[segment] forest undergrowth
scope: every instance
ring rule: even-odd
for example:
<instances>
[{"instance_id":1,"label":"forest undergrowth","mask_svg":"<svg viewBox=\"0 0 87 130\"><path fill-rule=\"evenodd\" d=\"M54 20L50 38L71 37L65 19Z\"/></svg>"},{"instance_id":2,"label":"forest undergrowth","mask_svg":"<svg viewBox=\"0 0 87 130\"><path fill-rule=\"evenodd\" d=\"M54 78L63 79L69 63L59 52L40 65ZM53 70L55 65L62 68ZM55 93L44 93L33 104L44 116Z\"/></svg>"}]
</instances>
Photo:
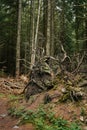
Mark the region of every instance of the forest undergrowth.
<instances>
[{"instance_id":1,"label":"forest undergrowth","mask_svg":"<svg viewBox=\"0 0 87 130\"><path fill-rule=\"evenodd\" d=\"M0 89L0 99L5 98L7 101L7 106L8 116L10 116L14 119L16 119L18 120L16 125L19 126L19 127L25 125L23 124L27 124L31 123L34 126L35 130L78 130L85 130L87 129L86 124L87 126L87 100L85 95L84 93L84 97L78 100L74 99L76 98L74 94L77 94L73 92L76 91L77 91L78 86L77 88L76 86L76 90L72 90L72 88L71 86L69 91L70 81L67 86L64 81L64 80L59 79L59 78L55 80L54 86L51 90L45 91L41 93L36 94L31 96L29 100L26 102L24 94L22 93L23 89L23 86L25 86L27 81L26 82L21 79L8 78L6 79L2 78L0 88L4 87L2 88L4 89ZM8 88L8 87L13 86L10 92ZM19 85L20 83L20 87Z\"/></svg>"}]
</instances>

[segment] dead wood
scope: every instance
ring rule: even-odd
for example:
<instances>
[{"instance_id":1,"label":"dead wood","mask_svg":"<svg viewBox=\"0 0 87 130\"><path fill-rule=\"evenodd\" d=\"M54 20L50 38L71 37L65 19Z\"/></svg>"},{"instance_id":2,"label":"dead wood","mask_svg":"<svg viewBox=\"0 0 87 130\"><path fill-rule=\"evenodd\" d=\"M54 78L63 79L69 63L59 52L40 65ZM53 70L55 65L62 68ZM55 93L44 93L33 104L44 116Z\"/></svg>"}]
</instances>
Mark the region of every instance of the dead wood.
<instances>
[{"instance_id":1,"label":"dead wood","mask_svg":"<svg viewBox=\"0 0 87 130\"><path fill-rule=\"evenodd\" d=\"M78 86L81 87L87 87L87 80L83 80L85 81L79 82Z\"/></svg>"},{"instance_id":2,"label":"dead wood","mask_svg":"<svg viewBox=\"0 0 87 130\"><path fill-rule=\"evenodd\" d=\"M77 74L81 65L86 54L86 53L85 51L81 58L79 62L78 63L77 68L71 73L76 74Z\"/></svg>"},{"instance_id":3,"label":"dead wood","mask_svg":"<svg viewBox=\"0 0 87 130\"><path fill-rule=\"evenodd\" d=\"M10 88L13 89L20 89L22 87L17 86L11 82L9 81L4 81L4 84Z\"/></svg>"},{"instance_id":4,"label":"dead wood","mask_svg":"<svg viewBox=\"0 0 87 130\"><path fill-rule=\"evenodd\" d=\"M64 55L63 60L62 58L61 62L64 62L66 58L69 59L70 63L71 61L71 60L69 56L68 57L67 53L64 48L62 44L61 45L61 50L63 51Z\"/></svg>"},{"instance_id":5,"label":"dead wood","mask_svg":"<svg viewBox=\"0 0 87 130\"><path fill-rule=\"evenodd\" d=\"M57 76L61 76L59 77L64 80L65 84L72 86L76 86L78 81L76 80L78 80L72 72L68 71L71 64L71 60L69 56L67 56L66 50L65 52L63 45L62 47L61 45L62 50L64 53L64 57L61 63L58 59L53 58L55 57L46 56L40 59L39 60L33 67L29 75L30 79L30 80L26 86L23 92L24 92L26 99L27 101L30 97L30 96L34 95L38 93L40 93L44 91L47 91L53 88L54 86L54 80ZM79 97L78 96L77 92L74 92L73 90L69 92L69 96L73 101L73 97L75 98ZM84 54L81 59L78 65L79 66L75 69L75 73L78 70L84 58ZM68 57L68 61L67 59Z\"/></svg>"},{"instance_id":6,"label":"dead wood","mask_svg":"<svg viewBox=\"0 0 87 130\"><path fill-rule=\"evenodd\" d=\"M44 97L44 104L46 104L50 102L55 98L61 97L60 96L60 94L57 94L51 95L47 93L46 93Z\"/></svg>"},{"instance_id":7,"label":"dead wood","mask_svg":"<svg viewBox=\"0 0 87 130\"><path fill-rule=\"evenodd\" d=\"M36 95L34 94L39 93L43 91L46 91L53 88L53 81L56 74L56 73L60 72L59 73L61 72L61 68L60 68L58 60L54 59L56 58L50 57L45 57L41 59L34 65L34 68L33 66L32 70L29 76L30 77L30 81L29 82L25 88L24 90L25 94L25 96L28 100L29 99L31 95Z\"/></svg>"},{"instance_id":8,"label":"dead wood","mask_svg":"<svg viewBox=\"0 0 87 130\"><path fill-rule=\"evenodd\" d=\"M0 79L0 91L4 93L4 92L17 94L21 94L22 90L23 91L25 83L20 80L21 79L15 80L17 79L13 80L13 79L8 77L8 78L5 79L3 78Z\"/></svg>"},{"instance_id":9,"label":"dead wood","mask_svg":"<svg viewBox=\"0 0 87 130\"><path fill-rule=\"evenodd\" d=\"M61 102L65 102L69 100L73 102L75 102L81 100L82 100L84 94L80 88L70 87L70 86L66 88L66 92L64 92L62 96L61 96L59 101Z\"/></svg>"}]
</instances>

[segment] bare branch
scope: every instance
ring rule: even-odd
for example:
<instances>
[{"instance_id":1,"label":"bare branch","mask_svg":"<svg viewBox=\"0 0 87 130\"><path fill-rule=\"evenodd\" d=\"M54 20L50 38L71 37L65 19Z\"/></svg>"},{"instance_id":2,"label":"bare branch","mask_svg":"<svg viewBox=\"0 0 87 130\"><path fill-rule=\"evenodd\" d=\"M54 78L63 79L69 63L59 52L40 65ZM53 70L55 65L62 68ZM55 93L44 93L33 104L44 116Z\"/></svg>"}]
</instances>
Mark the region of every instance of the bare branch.
<instances>
[{"instance_id":1,"label":"bare branch","mask_svg":"<svg viewBox=\"0 0 87 130\"><path fill-rule=\"evenodd\" d=\"M72 74L75 73L77 73L81 65L86 54L86 52L84 52L84 53L81 58L81 59L78 64L76 69L72 72Z\"/></svg>"},{"instance_id":2,"label":"bare branch","mask_svg":"<svg viewBox=\"0 0 87 130\"><path fill-rule=\"evenodd\" d=\"M62 60L63 63L65 59L68 58L71 63L71 60L69 56L68 56L66 51L64 49L63 45L61 43L61 48L64 54L64 56Z\"/></svg>"}]
</instances>

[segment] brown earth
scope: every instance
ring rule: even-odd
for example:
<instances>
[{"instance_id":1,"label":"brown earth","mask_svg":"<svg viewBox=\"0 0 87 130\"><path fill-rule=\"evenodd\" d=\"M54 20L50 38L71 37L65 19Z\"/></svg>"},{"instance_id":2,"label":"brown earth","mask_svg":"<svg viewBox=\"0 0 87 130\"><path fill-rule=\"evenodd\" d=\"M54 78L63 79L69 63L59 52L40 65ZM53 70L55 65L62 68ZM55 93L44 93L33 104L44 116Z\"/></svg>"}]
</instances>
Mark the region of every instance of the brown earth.
<instances>
[{"instance_id":1,"label":"brown earth","mask_svg":"<svg viewBox=\"0 0 87 130\"><path fill-rule=\"evenodd\" d=\"M81 122L82 116L81 117L81 112L83 108L85 109L85 113L87 113L87 98L81 101L82 102L76 102L78 103L74 102L60 103L58 101L61 94L61 88L63 87L62 85L56 89L54 91L54 89L47 92L44 92L40 94L38 94L34 96L33 95L27 103L24 99L25 98L19 98L19 101L18 99L16 103L16 100L13 100L9 99L9 89L8 91L4 91L7 89L1 89L3 88L3 84L1 85L0 86L0 95L1 93L0 100L0 130L17 130L15 129L22 130L35 130L35 128L32 124L28 124L20 126L17 126L17 124L19 120L20 119L17 119L13 118L8 115L8 109L9 107L13 107L16 106L17 108L22 106L23 107L27 110L35 110L42 105L43 105L43 100L46 93L50 94L51 95L56 95L56 94L60 96L58 96L51 101L51 102L44 105L44 107L47 111L48 108L52 108L52 112L53 111L55 112L55 116L58 117L64 117L62 118L66 119L71 122L74 121ZM14 95L14 91L12 91L11 94L13 93ZM4 96L2 95L4 92ZM13 78L12 81L13 83ZM86 130L87 130L87 129L83 129ZM85 124L84 126L86 126ZM2 79L1 80L2 82ZM23 88L22 89L23 91Z\"/></svg>"},{"instance_id":2,"label":"brown earth","mask_svg":"<svg viewBox=\"0 0 87 130\"><path fill-rule=\"evenodd\" d=\"M0 98L0 130L14 130L18 129L19 130L34 130L34 126L31 125L33 124L28 124L16 127L16 125L18 121L17 119L11 118L12 117L8 116L7 109L8 109L7 105L8 99L4 98Z\"/></svg>"}]
</instances>

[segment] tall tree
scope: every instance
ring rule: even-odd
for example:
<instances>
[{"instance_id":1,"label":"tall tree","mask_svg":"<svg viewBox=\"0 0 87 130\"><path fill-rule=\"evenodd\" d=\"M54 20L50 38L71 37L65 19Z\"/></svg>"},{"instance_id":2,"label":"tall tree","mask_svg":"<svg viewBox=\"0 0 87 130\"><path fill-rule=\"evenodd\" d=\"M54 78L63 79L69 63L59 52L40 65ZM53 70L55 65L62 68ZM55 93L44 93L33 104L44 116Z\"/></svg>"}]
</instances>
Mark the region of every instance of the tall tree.
<instances>
[{"instance_id":1,"label":"tall tree","mask_svg":"<svg viewBox=\"0 0 87 130\"><path fill-rule=\"evenodd\" d=\"M79 41L78 43L79 39L79 23L80 25L79 20L79 5L78 7L79 3L79 0L75 1L75 26L76 24L75 29L76 42L76 47L79 52Z\"/></svg>"},{"instance_id":2,"label":"tall tree","mask_svg":"<svg viewBox=\"0 0 87 130\"><path fill-rule=\"evenodd\" d=\"M50 40L51 44L50 42L51 46L51 51L50 53L53 57L54 55L54 36L55 38L54 33L54 17L55 19L54 14L55 2L54 0L51 0L51 32L50 30L51 34L51 42Z\"/></svg>"},{"instance_id":3,"label":"tall tree","mask_svg":"<svg viewBox=\"0 0 87 130\"><path fill-rule=\"evenodd\" d=\"M48 12L47 17L47 36L46 49L46 55L49 56L50 54L50 49L51 35L51 0L46 1L48 2L47 7L47 14Z\"/></svg>"},{"instance_id":4,"label":"tall tree","mask_svg":"<svg viewBox=\"0 0 87 130\"><path fill-rule=\"evenodd\" d=\"M86 38L85 42L85 46L84 46L86 49L87 52L87 8L85 6L85 12L86 10L85 17L85 40Z\"/></svg>"},{"instance_id":5,"label":"tall tree","mask_svg":"<svg viewBox=\"0 0 87 130\"><path fill-rule=\"evenodd\" d=\"M43 1L39 0L39 5L38 5L37 23L36 23L36 32L35 32L35 39L34 36L32 37L33 39L32 39L32 53L31 53L31 70L34 64L35 64L36 50L37 49L37 38L38 38L39 22L40 21L40 10L41 10L41 3ZM33 23L33 29L34 29L34 23ZM34 19L33 19L33 22L34 22ZM33 33L34 33L34 30L33 30ZM33 35L34 35L34 34Z\"/></svg>"},{"instance_id":6,"label":"tall tree","mask_svg":"<svg viewBox=\"0 0 87 130\"><path fill-rule=\"evenodd\" d=\"M46 55L46 45L47 33L47 0L43 0L43 32L44 40L43 44L44 42L43 47Z\"/></svg>"},{"instance_id":7,"label":"tall tree","mask_svg":"<svg viewBox=\"0 0 87 130\"><path fill-rule=\"evenodd\" d=\"M20 72L20 50L21 36L21 21L22 7L22 0L19 0L18 13L18 23L17 34L17 38L16 51L16 76L19 76Z\"/></svg>"},{"instance_id":8,"label":"tall tree","mask_svg":"<svg viewBox=\"0 0 87 130\"><path fill-rule=\"evenodd\" d=\"M61 8L60 19L61 19L60 22L60 44L66 45L65 44L65 0L62 0L61 4Z\"/></svg>"}]
</instances>

